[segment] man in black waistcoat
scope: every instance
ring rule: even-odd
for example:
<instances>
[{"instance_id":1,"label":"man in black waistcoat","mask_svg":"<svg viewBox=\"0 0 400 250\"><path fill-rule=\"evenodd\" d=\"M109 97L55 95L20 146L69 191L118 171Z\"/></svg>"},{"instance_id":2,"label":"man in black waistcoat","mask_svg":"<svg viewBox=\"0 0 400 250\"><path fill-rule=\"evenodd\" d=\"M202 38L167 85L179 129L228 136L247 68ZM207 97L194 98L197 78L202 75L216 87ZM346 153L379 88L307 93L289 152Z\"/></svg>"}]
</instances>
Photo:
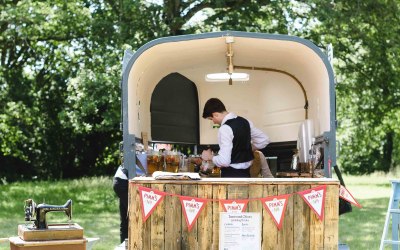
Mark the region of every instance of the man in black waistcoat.
<instances>
[{"instance_id":1,"label":"man in black waistcoat","mask_svg":"<svg viewBox=\"0 0 400 250\"><path fill-rule=\"evenodd\" d=\"M221 177L250 177L250 167L254 159L253 150L265 148L270 141L267 135L253 125L251 121L227 111L222 101L216 98L211 98L205 104L202 117L210 120L215 124L219 124L220 126L218 133L218 143L220 148L218 155L214 156L211 149L203 151L202 155L202 159L206 161L211 161L217 166L221 168Z\"/></svg>"}]
</instances>

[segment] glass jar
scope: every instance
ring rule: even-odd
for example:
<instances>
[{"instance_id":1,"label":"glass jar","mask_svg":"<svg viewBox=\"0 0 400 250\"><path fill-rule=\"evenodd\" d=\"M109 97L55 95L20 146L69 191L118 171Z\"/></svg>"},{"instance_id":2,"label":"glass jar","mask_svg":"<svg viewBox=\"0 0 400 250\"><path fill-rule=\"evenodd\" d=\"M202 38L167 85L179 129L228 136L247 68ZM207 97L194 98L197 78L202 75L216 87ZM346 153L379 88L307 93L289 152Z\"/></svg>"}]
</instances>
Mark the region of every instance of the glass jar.
<instances>
[{"instance_id":1,"label":"glass jar","mask_svg":"<svg viewBox=\"0 0 400 250\"><path fill-rule=\"evenodd\" d=\"M162 157L157 151L149 151L147 154L147 165L148 175L150 175L154 172L157 171L161 171L163 170L163 166Z\"/></svg>"},{"instance_id":2,"label":"glass jar","mask_svg":"<svg viewBox=\"0 0 400 250\"><path fill-rule=\"evenodd\" d=\"M196 169L196 165L200 163L201 161L201 156L199 155L189 155L188 162L188 172L198 172L198 169Z\"/></svg>"},{"instance_id":3,"label":"glass jar","mask_svg":"<svg viewBox=\"0 0 400 250\"><path fill-rule=\"evenodd\" d=\"M175 151L168 151L165 157L165 171L170 172L177 173L179 168L180 162L180 153Z\"/></svg>"}]
</instances>

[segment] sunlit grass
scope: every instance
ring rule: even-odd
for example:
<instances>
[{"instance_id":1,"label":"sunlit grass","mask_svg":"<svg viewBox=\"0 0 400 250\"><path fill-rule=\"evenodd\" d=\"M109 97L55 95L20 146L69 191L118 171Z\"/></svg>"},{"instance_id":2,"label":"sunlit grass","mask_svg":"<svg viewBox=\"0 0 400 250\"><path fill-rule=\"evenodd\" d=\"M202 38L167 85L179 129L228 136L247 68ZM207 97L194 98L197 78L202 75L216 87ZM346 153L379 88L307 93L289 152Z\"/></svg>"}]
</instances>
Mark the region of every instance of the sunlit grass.
<instances>
[{"instance_id":1,"label":"sunlit grass","mask_svg":"<svg viewBox=\"0 0 400 250\"><path fill-rule=\"evenodd\" d=\"M352 194L356 196L360 199L372 199L377 198L388 197L388 191L390 195L391 185L390 180L396 179L396 176L377 173L372 175L362 176L344 176L346 187L351 190Z\"/></svg>"},{"instance_id":2,"label":"sunlit grass","mask_svg":"<svg viewBox=\"0 0 400 250\"><path fill-rule=\"evenodd\" d=\"M388 174L378 174L362 176L344 176L344 180L347 188L362 206L362 208L353 207L353 212L341 215L339 222L339 237L340 241L347 244L352 250L365 249L379 249L380 242L383 230L389 200L392 190L390 180L400 179L398 175Z\"/></svg>"},{"instance_id":3,"label":"sunlit grass","mask_svg":"<svg viewBox=\"0 0 400 250\"><path fill-rule=\"evenodd\" d=\"M0 186L0 238L6 238L17 235L17 224L25 224L23 207L25 199L32 198L38 203L45 202L49 204L62 205L69 199L73 199L73 222L77 223L82 226L86 237L99 237L100 241L95 244L94 250L107 250L112 249L119 244L119 216L117 199L112 190L112 177L98 177L94 178L82 178L77 180L53 181L19 182ZM340 216L339 233L340 241L347 244L351 250L366 249L378 249L383 229L391 188L390 180L399 179L398 175L375 174L366 176L344 176L346 187L361 204L362 208L353 207L353 212ZM48 213L48 221L53 222L66 222L66 216L62 213ZM0 243L0 249L8 249L8 243Z\"/></svg>"},{"instance_id":4,"label":"sunlit grass","mask_svg":"<svg viewBox=\"0 0 400 250\"><path fill-rule=\"evenodd\" d=\"M93 178L83 178L75 180L19 182L0 186L1 199L0 202L0 238L6 238L17 235L17 228L19 224L24 224L24 201L30 197L38 204L43 202L53 205L63 205L69 199L73 199L73 207L72 222L77 223L84 228L84 233L85 237L97 237L101 239L95 244L93 249L98 250L107 250L112 249L119 244L119 222L118 201L112 189L112 177L95 177ZM46 219L51 223L61 222L66 224L68 219L64 213L50 213L46 214ZM0 249L7 249L9 244L7 243L0 243Z\"/></svg>"}]
</instances>

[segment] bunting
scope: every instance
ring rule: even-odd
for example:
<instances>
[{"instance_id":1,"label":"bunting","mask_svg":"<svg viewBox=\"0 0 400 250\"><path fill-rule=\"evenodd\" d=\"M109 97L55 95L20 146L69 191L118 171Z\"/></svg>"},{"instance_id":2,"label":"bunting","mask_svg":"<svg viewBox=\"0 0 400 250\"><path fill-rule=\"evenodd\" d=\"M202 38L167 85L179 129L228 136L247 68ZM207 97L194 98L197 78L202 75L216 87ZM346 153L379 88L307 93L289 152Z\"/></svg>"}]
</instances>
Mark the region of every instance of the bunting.
<instances>
[{"instance_id":1,"label":"bunting","mask_svg":"<svg viewBox=\"0 0 400 250\"><path fill-rule=\"evenodd\" d=\"M224 211L225 212L236 213L245 212L248 204L249 200L220 200L220 203Z\"/></svg>"},{"instance_id":2,"label":"bunting","mask_svg":"<svg viewBox=\"0 0 400 250\"><path fill-rule=\"evenodd\" d=\"M339 197L351 203L360 208L362 207L351 194L344 186L340 185L339 193Z\"/></svg>"},{"instance_id":3,"label":"bunting","mask_svg":"<svg viewBox=\"0 0 400 250\"><path fill-rule=\"evenodd\" d=\"M195 198L193 197L189 197L179 196L180 199L184 213L189 232L190 232L194 224L207 201L206 199Z\"/></svg>"},{"instance_id":4,"label":"bunting","mask_svg":"<svg viewBox=\"0 0 400 250\"><path fill-rule=\"evenodd\" d=\"M324 215L324 210L326 191L326 185L322 185L317 187L300 192L298 192L303 199L315 213L322 222Z\"/></svg>"},{"instance_id":5,"label":"bunting","mask_svg":"<svg viewBox=\"0 0 400 250\"><path fill-rule=\"evenodd\" d=\"M135 184L133 184L138 186L142 211L143 222L145 222L155 209L162 201L165 195L178 196L181 202L182 209L189 231L191 230L204 207L208 201L219 201L224 212L233 213L239 213L246 212L247 207L249 200L257 200L261 201L263 206L272 218L279 231L282 226L286 209L289 199L292 194L285 194L260 198L238 199L207 199L170 194ZM313 188L298 192L297 192L308 205L321 221L324 219L324 210L326 195L326 185L322 185ZM344 186L340 186L339 193L339 197L361 208L361 206L351 194Z\"/></svg>"},{"instance_id":6,"label":"bunting","mask_svg":"<svg viewBox=\"0 0 400 250\"><path fill-rule=\"evenodd\" d=\"M285 211L287 206L288 200L291 195L292 194L286 194L284 195L272 196L260 199L261 200L264 207L270 215L275 223L279 231L281 229Z\"/></svg>"},{"instance_id":7,"label":"bunting","mask_svg":"<svg viewBox=\"0 0 400 250\"><path fill-rule=\"evenodd\" d=\"M151 214L159 203L161 202L165 195L165 193L152 189L141 186L139 186L140 197L142 209L142 213L143 221L144 223Z\"/></svg>"}]
</instances>

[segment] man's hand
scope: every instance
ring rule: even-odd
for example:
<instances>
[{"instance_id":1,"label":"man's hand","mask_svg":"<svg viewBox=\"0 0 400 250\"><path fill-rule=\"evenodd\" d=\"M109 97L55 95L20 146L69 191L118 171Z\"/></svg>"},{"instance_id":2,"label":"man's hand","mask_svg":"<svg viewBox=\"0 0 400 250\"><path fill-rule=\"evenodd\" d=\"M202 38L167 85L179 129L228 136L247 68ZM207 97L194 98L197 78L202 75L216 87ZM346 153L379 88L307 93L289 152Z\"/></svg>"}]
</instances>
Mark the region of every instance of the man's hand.
<instances>
[{"instance_id":1,"label":"man's hand","mask_svg":"<svg viewBox=\"0 0 400 250\"><path fill-rule=\"evenodd\" d=\"M201 165L202 161L203 160L199 157L194 157L196 158L192 158L191 161L193 163L197 165Z\"/></svg>"},{"instance_id":2,"label":"man's hand","mask_svg":"<svg viewBox=\"0 0 400 250\"><path fill-rule=\"evenodd\" d=\"M207 149L209 150L203 150L202 153L202 157L201 155L202 160L207 161L211 161L213 157L213 154L211 149Z\"/></svg>"}]
</instances>

